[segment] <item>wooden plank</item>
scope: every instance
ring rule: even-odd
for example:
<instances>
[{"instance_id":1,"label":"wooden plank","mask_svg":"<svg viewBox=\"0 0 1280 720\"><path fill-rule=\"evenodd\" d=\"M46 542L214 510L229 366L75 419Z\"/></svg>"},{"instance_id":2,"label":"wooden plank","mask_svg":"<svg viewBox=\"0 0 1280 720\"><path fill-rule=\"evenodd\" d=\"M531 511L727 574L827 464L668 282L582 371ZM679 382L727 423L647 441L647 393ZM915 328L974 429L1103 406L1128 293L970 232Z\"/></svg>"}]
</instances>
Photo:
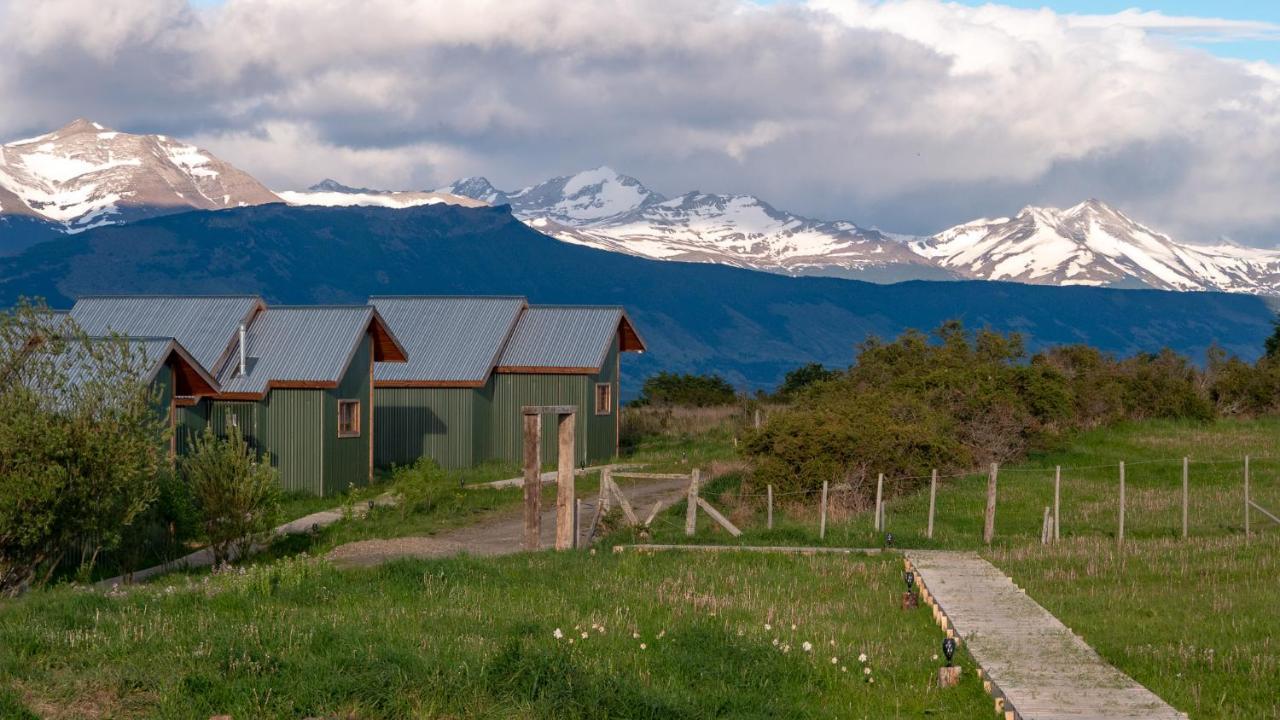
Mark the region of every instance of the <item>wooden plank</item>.
<instances>
[{"instance_id":1,"label":"wooden plank","mask_svg":"<svg viewBox=\"0 0 1280 720\"><path fill-rule=\"evenodd\" d=\"M542 406L532 405L522 406L522 415L533 415L552 414L556 415L575 414L578 408L573 405L548 405Z\"/></svg>"},{"instance_id":2,"label":"wooden plank","mask_svg":"<svg viewBox=\"0 0 1280 720\"><path fill-rule=\"evenodd\" d=\"M1250 460L1248 454L1244 458L1244 529L1246 540L1250 537L1251 532L1250 523Z\"/></svg>"},{"instance_id":3,"label":"wooden plank","mask_svg":"<svg viewBox=\"0 0 1280 720\"><path fill-rule=\"evenodd\" d=\"M1074 633L1020 589L1001 571L973 552L910 550L906 556L919 580L922 597L927 597L946 632L960 638L979 667L979 677L1003 711L1023 720L1079 720L1085 718L1123 720L1186 720L1184 716L1141 685L1106 662Z\"/></svg>"},{"instance_id":4,"label":"wooden plank","mask_svg":"<svg viewBox=\"0 0 1280 720\"><path fill-rule=\"evenodd\" d=\"M573 516L575 508L575 478L574 474L576 413L560 414L557 419L558 430L556 543L556 550L567 550L574 548L576 535ZM527 418L539 416L528 415Z\"/></svg>"},{"instance_id":5,"label":"wooden plank","mask_svg":"<svg viewBox=\"0 0 1280 720\"><path fill-rule=\"evenodd\" d=\"M697 500L697 506L702 508L708 515L730 533L732 536L737 537L741 536L742 532L724 516L704 499L700 497Z\"/></svg>"},{"instance_id":6,"label":"wooden plank","mask_svg":"<svg viewBox=\"0 0 1280 720\"><path fill-rule=\"evenodd\" d=\"M541 513L540 452L541 419L538 414L524 415L524 481L523 485L524 505L524 546L526 550L536 550L540 548Z\"/></svg>"},{"instance_id":7,"label":"wooden plank","mask_svg":"<svg viewBox=\"0 0 1280 720\"><path fill-rule=\"evenodd\" d=\"M1280 518L1270 512L1255 502L1251 501L1250 502L1251 507L1256 510L1274 522L1280 525Z\"/></svg>"},{"instance_id":8,"label":"wooden plank","mask_svg":"<svg viewBox=\"0 0 1280 720\"><path fill-rule=\"evenodd\" d=\"M685 480L691 478L690 474L664 473L646 473L636 472L614 471L611 475L616 478L647 479L672 480Z\"/></svg>"},{"instance_id":9,"label":"wooden plank","mask_svg":"<svg viewBox=\"0 0 1280 720\"><path fill-rule=\"evenodd\" d=\"M986 507L984 517L983 543L990 545L994 539L998 467L997 463L992 463L990 467L986 497Z\"/></svg>"},{"instance_id":10,"label":"wooden plank","mask_svg":"<svg viewBox=\"0 0 1280 720\"><path fill-rule=\"evenodd\" d=\"M685 532L686 536L693 536L696 531L697 503L699 496L700 473L698 469L694 469L691 474L690 482L687 493L687 504Z\"/></svg>"},{"instance_id":11,"label":"wooden plank","mask_svg":"<svg viewBox=\"0 0 1280 720\"><path fill-rule=\"evenodd\" d=\"M610 477L608 481L610 491L617 499L629 524L633 526L639 525L639 522L628 499L614 480Z\"/></svg>"},{"instance_id":12,"label":"wooden plank","mask_svg":"<svg viewBox=\"0 0 1280 720\"><path fill-rule=\"evenodd\" d=\"M748 552L807 555L816 554L866 555L879 555L883 550L879 548L811 547L807 546L759 546L725 545L673 544L634 544L615 546L614 551L621 552L628 550L647 552L670 551L705 552Z\"/></svg>"},{"instance_id":13,"label":"wooden plank","mask_svg":"<svg viewBox=\"0 0 1280 720\"><path fill-rule=\"evenodd\" d=\"M643 524L646 527L650 527L658 514L665 508L670 505L670 501L660 499L655 502L651 511L646 518Z\"/></svg>"},{"instance_id":14,"label":"wooden plank","mask_svg":"<svg viewBox=\"0 0 1280 720\"><path fill-rule=\"evenodd\" d=\"M1060 538L1060 499L1061 477L1061 466L1055 466L1053 514L1053 540L1057 542Z\"/></svg>"}]
</instances>

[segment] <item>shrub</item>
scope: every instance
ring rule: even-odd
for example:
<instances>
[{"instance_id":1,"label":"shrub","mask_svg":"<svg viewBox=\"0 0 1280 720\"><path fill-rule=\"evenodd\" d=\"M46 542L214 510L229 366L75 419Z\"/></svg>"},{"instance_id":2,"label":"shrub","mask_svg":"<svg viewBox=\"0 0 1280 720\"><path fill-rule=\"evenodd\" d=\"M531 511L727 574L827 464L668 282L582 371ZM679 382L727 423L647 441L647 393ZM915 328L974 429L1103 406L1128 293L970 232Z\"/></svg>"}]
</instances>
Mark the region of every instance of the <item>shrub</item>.
<instances>
[{"instance_id":1,"label":"shrub","mask_svg":"<svg viewBox=\"0 0 1280 720\"><path fill-rule=\"evenodd\" d=\"M68 555L83 577L91 573L101 553L119 547L129 526L154 502L159 490L159 476L166 465L167 427L151 387L142 377L148 360L120 337L90 339L71 320L40 305L24 302L0 316L0 413L7 419L0 427L0 594L14 594L30 584L48 582Z\"/></svg>"},{"instance_id":2,"label":"shrub","mask_svg":"<svg viewBox=\"0 0 1280 720\"><path fill-rule=\"evenodd\" d=\"M781 398L789 398L803 390L816 384L834 379L840 375L840 371L828 370L823 364L814 362L804 365L787 372L777 390L776 395Z\"/></svg>"},{"instance_id":3,"label":"shrub","mask_svg":"<svg viewBox=\"0 0 1280 720\"><path fill-rule=\"evenodd\" d=\"M639 396L633 404L639 406L653 405L664 406L668 405L702 407L733 404L737 399L736 389L723 378L714 374L702 375L661 372L646 379L643 385Z\"/></svg>"},{"instance_id":4,"label":"shrub","mask_svg":"<svg viewBox=\"0 0 1280 720\"><path fill-rule=\"evenodd\" d=\"M255 457L237 428L225 438L219 437L207 426L203 434L195 438L191 452L182 462L183 477L189 486L198 511L202 528L213 552L215 566L243 557L271 531L279 515L281 493L278 483L278 475L264 457Z\"/></svg>"},{"instance_id":5,"label":"shrub","mask_svg":"<svg viewBox=\"0 0 1280 720\"><path fill-rule=\"evenodd\" d=\"M435 512L451 508L462 509L464 500L461 493L470 492L461 488L461 484L454 480L429 457L422 457L412 465L396 468L392 474L393 492L399 497L398 510L404 516Z\"/></svg>"}]
</instances>

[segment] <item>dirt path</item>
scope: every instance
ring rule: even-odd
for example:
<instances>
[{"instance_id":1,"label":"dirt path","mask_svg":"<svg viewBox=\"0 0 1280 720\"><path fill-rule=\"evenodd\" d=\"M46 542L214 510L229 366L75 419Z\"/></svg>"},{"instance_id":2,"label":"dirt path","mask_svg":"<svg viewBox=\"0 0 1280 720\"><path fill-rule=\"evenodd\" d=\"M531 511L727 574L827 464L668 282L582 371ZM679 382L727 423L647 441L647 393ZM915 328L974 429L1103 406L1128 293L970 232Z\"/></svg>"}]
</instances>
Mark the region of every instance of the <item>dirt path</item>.
<instances>
[{"instance_id":1,"label":"dirt path","mask_svg":"<svg viewBox=\"0 0 1280 720\"><path fill-rule=\"evenodd\" d=\"M512 554L522 550L523 528L522 510L516 509L474 524L433 535L359 541L339 546L326 555L334 564L343 567L359 567L372 566L400 558L436 558L465 553L482 556ZM687 481L676 480L628 483L619 483L642 521L658 499L678 500L687 489ZM544 503L541 524L541 539L543 547L554 547L555 523L555 502ZM585 541L598 499L594 493L587 497L583 496L580 541Z\"/></svg>"}]
</instances>

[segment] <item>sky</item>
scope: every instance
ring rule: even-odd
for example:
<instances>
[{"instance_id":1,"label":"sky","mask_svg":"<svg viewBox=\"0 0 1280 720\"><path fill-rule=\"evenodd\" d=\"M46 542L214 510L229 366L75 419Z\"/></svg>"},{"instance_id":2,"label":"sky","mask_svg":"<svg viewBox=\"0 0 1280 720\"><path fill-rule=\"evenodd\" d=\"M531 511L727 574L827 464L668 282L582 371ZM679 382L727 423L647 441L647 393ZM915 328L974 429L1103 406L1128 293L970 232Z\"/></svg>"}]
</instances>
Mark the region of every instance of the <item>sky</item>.
<instances>
[{"instance_id":1,"label":"sky","mask_svg":"<svg viewBox=\"0 0 1280 720\"><path fill-rule=\"evenodd\" d=\"M0 139L28 137L84 117L123 131L164 133L194 142L278 189L298 189L328 177L353 185L394 189L434 189L460 177L482 175L506 190L605 164L669 196L693 190L753 194L790 211L911 234L931 233L974 218L1010 215L1026 205L1069 206L1091 197L1106 200L1141 222L1188 242L1280 246L1280 3L1157 2L1090 0L991 3L898 0L325 0L0 0Z\"/></svg>"}]
</instances>

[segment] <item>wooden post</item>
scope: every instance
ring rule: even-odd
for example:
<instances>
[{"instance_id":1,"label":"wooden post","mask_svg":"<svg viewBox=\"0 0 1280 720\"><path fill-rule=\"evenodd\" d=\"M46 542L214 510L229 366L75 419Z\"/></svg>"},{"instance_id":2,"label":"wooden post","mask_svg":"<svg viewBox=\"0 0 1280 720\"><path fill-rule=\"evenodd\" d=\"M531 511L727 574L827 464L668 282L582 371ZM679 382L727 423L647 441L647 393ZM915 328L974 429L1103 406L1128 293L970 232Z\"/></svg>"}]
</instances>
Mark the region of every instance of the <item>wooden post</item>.
<instances>
[{"instance_id":1,"label":"wooden post","mask_svg":"<svg viewBox=\"0 0 1280 720\"><path fill-rule=\"evenodd\" d=\"M878 476L876 495L875 512L874 525L877 532L883 531L883 518L882 499L884 475L881 472Z\"/></svg>"},{"instance_id":2,"label":"wooden post","mask_svg":"<svg viewBox=\"0 0 1280 720\"><path fill-rule=\"evenodd\" d=\"M693 536L696 531L696 526L697 510L699 495L700 471L695 467L691 473L691 479L687 495L687 506L685 532L687 536Z\"/></svg>"},{"instance_id":3,"label":"wooden post","mask_svg":"<svg viewBox=\"0 0 1280 720\"><path fill-rule=\"evenodd\" d=\"M825 534L827 515L828 489L828 481L824 480L822 488L820 515L820 531L819 535L821 540L825 538Z\"/></svg>"},{"instance_id":4,"label":"wooden post","mask_svg":"<svg viewBox=\"0 0 1280 720\"><path fill-rule=\"evenodd\" d=\"M524 478L523 482L524 498L524 546L526 550L538 550L540 546L540 527L541 511L540 450L541 418L540 414L524 414Z\"/></svg>"},{"instance_id":5,"label":"wooden post","mask_svg":"<svg viewBox=\"0 0 1280 720\"><path fill-rule=\"evenodd\" d=\"M757 431L760 429L762 424L761 417L761 411L757 408L754 413L754 427Z\"/></svg>"},{"instance_id":6,"label":"wooden post","mask_svg":"<svg viewBox=\"0 0 1280 720\"><path fill-rule=\"evenodd\" d=\"M575 413L558 415L557 508L556 533L556 550L568 550L574 547L574 531L575 483L574 470L575 448Z\"/></svg>"},{"instance_id":7,"label":"wooden post","mask_svg":"<svg viewBox=\"0 0 1280 720\"><path fill-rule=\"evenodd\" d=\"M767 487L767 529L773 529L773 492L771 483Z\"/></svg>"},{"instance_id":8,"label":"wooden post","mask_svg":"<svg viewBox=\"0 0 1280 720\"><path fill-rule=\"evenodd\" d=\"M1118 525L1118 543L1123 544L1125 532L1126 491L1125 472L1124 461L1119 462L1119 502Z\"/></svg>"},{"instance_id":9,"label":"wooden post","mask_svg":"<svg viewBox=\"0 0 1280 720\"><path fill-rule=\"evenodd\" d=\"M1042 522L1042 535L1041 539L1042 545L1048 544L1052 536L1050 523L1051 521L1051 508L1045 505Z\"/></svg>"},{"instance_id":10,"label":"wooden post","mask_svg":"<svg viewBox=\"0 0 1280 720\"><path fill-rule=\"evenodd\" d=\"M1061 474L1061 467L1057 465L1055 469L1054 492L1053 515L1053 539L1056 543L1060 538L1060 496Z\"/></svg>"},{"instance_id":11,"label":"wooden post","mask_svg":"<svg viewBox=\"0 0 1280 720\"><path fill-rule=\"evenodd\" d=\"M1250 472L1249 455L1244 456L1244 528L1246 540L1248 540L1250 535Z\"/></svg>"},{"instance_id":12,"label":"wooden post","mask_svg":"<svg viewBox=\"0 0 1280 720\"><path fill-rule=\"evenodd\" d=\"M959 680L961 668L957 666L939 668L937 676L937 683L939 688L948 688L957 686Z\"/></svg>"},{"instance_id":13,"label":"wooden post","mask_svg":"<svg viewBox=\"0 0 1280 720\"><path fill-rule=\"evenodd\" d=\"M1184 540L1188 537L1189 487L1189 459L1184 456L1182 471L1182 536Z\"/></svg>"},{"instance_id":14,"label":"wooden post","mask_svg":"<svg viewBox=\"0 0 1280 720\"><path fill-rule=\"evenodd\" d=\"M933 539L935 511L936 491L937 487L938 473L937 469L933 469L931 473L931 479L926 538Z\"/></svg>"},{"instance_id":15,"label":"wooden post","mask_svg":"<svg viewBox=\"0 0 1280 720\"><path fill-rule=\"evenodd\" d=\"M573 526L573 544L572 546L575 550L579 545L581 511L582 505L582 499L576 499L574 507Z\"/></svg>"},{"instance_id":16,"label":"wooden post","mask_svg":"<svg viewBox=\"0 0 1280 720\"><path fill-rule=\"evenodd\" d=\"M986 508L985 512L983 538L984 543L989 545L993 541L995 529L995 519L997 488L998 466L995 462L990 467L987 488Z\"/></svg>"}]
</instances>

